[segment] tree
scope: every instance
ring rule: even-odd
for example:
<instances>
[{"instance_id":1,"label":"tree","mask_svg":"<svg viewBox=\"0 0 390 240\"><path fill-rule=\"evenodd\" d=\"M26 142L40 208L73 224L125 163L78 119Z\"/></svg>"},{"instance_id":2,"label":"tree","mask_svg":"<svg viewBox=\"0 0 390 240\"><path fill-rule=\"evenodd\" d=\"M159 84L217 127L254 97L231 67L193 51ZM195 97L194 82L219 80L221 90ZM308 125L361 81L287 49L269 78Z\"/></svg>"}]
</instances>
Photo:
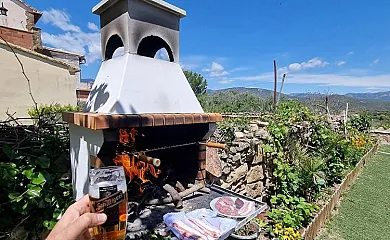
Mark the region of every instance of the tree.
<instances>
[{"instance_id":1,"label":"tree","mask_svg":"<svg viewBox=\"0 0 390 240\"><path fill-rule=\"evenodd\" d=\"M207 89L207 81L201 74L190 71L184 71L184 73L187 79L190 84L192 89L197 97L199 97L205 94Z\"/></svg>"},{"instance_id":2,"label":"tree","mask_svg":"<svg viewBox=\"0 0 390 240\"><path fill-rule=\"evenodd\" d=\"M253 113L270 111L272 105L269 99L261 99L255 94L246 92L242 92L230 90L231 91L224 91L213 93L209 95L205 95L199 98L201 103L204 110L209 112L232 113Z\"/></svg>"}]
</instances>

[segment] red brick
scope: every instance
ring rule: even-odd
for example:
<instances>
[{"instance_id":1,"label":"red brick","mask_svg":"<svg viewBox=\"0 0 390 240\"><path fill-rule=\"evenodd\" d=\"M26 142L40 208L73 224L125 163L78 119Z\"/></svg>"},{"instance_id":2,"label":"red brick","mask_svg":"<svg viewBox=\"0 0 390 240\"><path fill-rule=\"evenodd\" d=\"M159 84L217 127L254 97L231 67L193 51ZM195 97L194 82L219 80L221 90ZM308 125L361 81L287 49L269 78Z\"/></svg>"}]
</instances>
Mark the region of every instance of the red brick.
<instances>
[{"instance_id":1,"label":"red brick","mask_svg":"<svg viewBox=\"0 0 390 240\"><path fill-rule=\"evenodd\" d=\"M174 120L175 118L174 123L176 125L181 125L185 123L185 118L183 114L174 114Z\"/></svg>"},{"instance_id":2,"label":"red brick","mask_svg":"<svg viewBox=\"0 0 390 240\"><path fill-rule=\"evenodd\" d=\"M4 39L8 42L28 49L32 49L33 47L33 33L31 32L23 31L4 27L0 27L0 33Z\"/></svg>"},{"instance_id":3,"label":"red brick","mask_svg":"<svg viewBox=\"0 0 390 240\"><path fill-rule=\"evenodd\" d=\"M142 127L149 127L154 126L154 118L152 114L142 114L141 117L141 121Z\"/></svg>"}]
</instances>

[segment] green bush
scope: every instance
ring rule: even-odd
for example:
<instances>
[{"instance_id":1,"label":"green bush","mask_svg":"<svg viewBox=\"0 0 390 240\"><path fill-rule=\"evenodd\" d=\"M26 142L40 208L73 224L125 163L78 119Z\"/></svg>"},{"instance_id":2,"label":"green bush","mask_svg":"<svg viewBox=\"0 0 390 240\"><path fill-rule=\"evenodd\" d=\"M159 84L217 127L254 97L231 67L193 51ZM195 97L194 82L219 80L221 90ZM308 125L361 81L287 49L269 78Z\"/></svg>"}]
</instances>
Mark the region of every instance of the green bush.
<instances>
[{"instance_id":1,"label":"green bush","mask_svg":"<svg viewBox=\"0 0 390 240\"><path fill-rule=\"evenodd\" d=\"M319 207L313 204L306 202L304 198L294 197L290 196L286 196L282 194L272 196L270 201L274 209L266 215L276 224L282 224L283 227L291 227L295 229L301 228L307 225L315 212L319 211Z\"/></svg>"},{"instance_id":2,"label":"green bush","mask_svg":"<svg viewBox=\"0 0 390 240\"><path fill-rule=\"evenodd\" d=\"M248 130L250 122L248 118L243 117L241 118L227 118L222 121L223 122L217 123L219 132L223 138L224 138L225 142L230 143L234 140L236 131L241 131Z\"/></svg>"},{"instance_id":3,"label":"green bush","mask_svg":"<svg viewBox=\"0 0 390 240\"><path fill-rule=\"evenodd\" d=\"M288 101L283 103L266 118L269 123L268 130L271 137L270 141L262 146L263 150L268 156L273 157L273 177L272 181L274 188L270 189L272 197L270 201L271 211L267 214L270 221L269 232L271 237L280 239L287 228L292 233L291 228L297 230L306 226L318 208L315 204L316 200L327 187L339 183L361 158L372 145L367 132L370 128L369 119L365 116L355 116L347 127L347 133L345 135L343 125L339 130L335 130L330 122L323 116L316 116L298 101Z\"/></svg>"},{"instance_id":4,"label":"green bush","mask_svg":"<svg viewBox=\"0 0 390 240\"><path fill-rule=\"evenodd\" d=\"M349 121L350 122L348 122L351 127L361 132L366 132L366 133L370 131L372 124L372 119L369 115L369 114L364 112L364 113L359 114L357 115L353 115Z\"/></svg>"},{"instance_id":5,"label":"green bush","mask_svg":"<svg viewBox=\"0 0 390 240\"><path fill-rule=\"evenodd\" d=\"M34 126L27 127L32 132L29 138L18 141L16 145L4 145L0 152L0 185L1 189L0 198L1 202L0 209L0 231L8 235L22 232L26 234L26 239L40 239L40 235L44 229L52 229L60 216L73 200L71 193L71 185L69 159L69 139L67 127L62 125L54 125L39 128Z\"/></svg>"},{"instance_id":6,"label":"green bush","mask_svg":"<svg viewBox=\"0 0 390 240\"><path fill-rule=\"evenodd\" d=\"M53 117L55 117L56 114L64 112L77 112L81 110L80 107L76 106L69 105L51 104L53 105L41 105L37 107L39 108L31 107L28 111L28 113L30 117L36 118L40 116Z\"/></svg>"}]
</instances>

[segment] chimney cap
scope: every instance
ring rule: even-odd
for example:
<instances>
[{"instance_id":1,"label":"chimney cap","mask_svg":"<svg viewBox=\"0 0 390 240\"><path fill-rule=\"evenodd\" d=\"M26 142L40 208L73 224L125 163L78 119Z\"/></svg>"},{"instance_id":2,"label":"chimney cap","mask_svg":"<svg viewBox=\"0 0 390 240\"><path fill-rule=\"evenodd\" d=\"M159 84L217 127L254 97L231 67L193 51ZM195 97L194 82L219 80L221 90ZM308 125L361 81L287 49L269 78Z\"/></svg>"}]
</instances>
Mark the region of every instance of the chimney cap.
<instances>
[{"instance_id":1,"label":"chimney cap","mask_svg":"<svg viewBox=\"0 0 390 240\"><path fill-rule=\"evenodd\" d=\"M169 12L181 18L185 17L186 15L186 11L169 3L162 0L139 0ZM93 13L99 15L103 13L105 11L110 7L121 0L103 0L95 6L92 10Z\"/></svg>"}]
</instances>

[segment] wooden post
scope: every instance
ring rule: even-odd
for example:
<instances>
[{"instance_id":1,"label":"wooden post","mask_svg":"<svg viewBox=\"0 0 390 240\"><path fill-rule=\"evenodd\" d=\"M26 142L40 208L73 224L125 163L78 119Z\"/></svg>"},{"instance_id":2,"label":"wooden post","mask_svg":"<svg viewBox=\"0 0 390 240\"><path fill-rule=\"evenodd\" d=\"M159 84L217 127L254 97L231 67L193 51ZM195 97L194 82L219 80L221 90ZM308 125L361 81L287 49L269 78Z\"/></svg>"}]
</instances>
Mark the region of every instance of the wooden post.
<instances>
[{"instance_id":1,"label":"wooden post","mask_svg":"<svg viewBox=\"0 0 390 240\"><path fill-rule=\"evenodd\" d=\"M277 105L279 105L281 96L282 93L285 80L286 74L283 74L282 81L280 89L278 96Z\"/></svg>"},{"instance_id":2,"label":"wooden post","mask_svg":"<svg viewBox=\"0 0 390 240\"><path fill-rule=\"evenodd\" d=\"M277 101L277 67L276 60L274 60L274 106L276 109Z\"/></svg>"},{"instance_id":3,"label":"wooden post","mask_svg":"<svg viewBox=\"0 0 390 240\"><path fill-rule=\"evenodd\" d=\"M346 137L348 132L347 131L348 113L349 107L349 103L347 103L346 106L345 114L344 119L344 133Z\"/></svg>"}]
</instances>

